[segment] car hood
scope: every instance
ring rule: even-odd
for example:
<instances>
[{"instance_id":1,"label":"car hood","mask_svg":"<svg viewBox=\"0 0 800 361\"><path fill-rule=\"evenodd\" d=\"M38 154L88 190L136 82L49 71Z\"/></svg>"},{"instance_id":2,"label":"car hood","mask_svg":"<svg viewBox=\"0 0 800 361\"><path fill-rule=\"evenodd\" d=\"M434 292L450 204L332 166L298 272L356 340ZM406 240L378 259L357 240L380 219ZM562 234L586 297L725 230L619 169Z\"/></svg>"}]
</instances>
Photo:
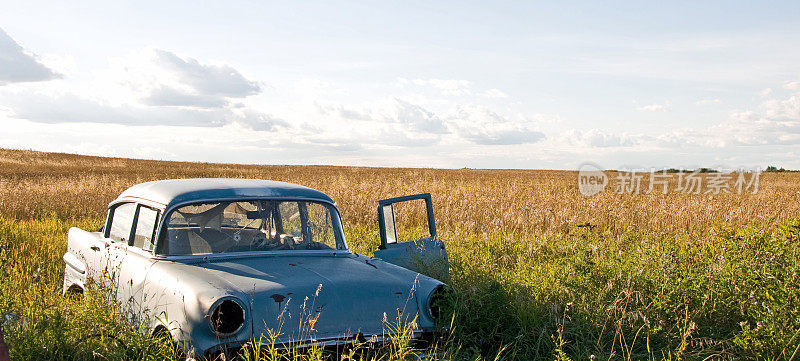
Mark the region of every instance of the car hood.
<instances>
[{"instance_id":1,"label":"car hood","mask_svg":"<svg viewBox=\"0 0 800 361\"><path fill-rule=\"evenodd\" d=\"M399 324L410 323L418 328L420 309L417 297L425 298L431 289L431 279L403 268L375 259L351 253L330 253L307 255L283 255L216 259L182 264L180 272L185 275L192 275L195 282L201 282L215 292L205 293L210 298L215 293L221 295L234 295L250 306L248 319L250 334L237 336L272 338L277 343L344 338L359 335L378 335L395 332Z\"/></svg>"}]
</instances>

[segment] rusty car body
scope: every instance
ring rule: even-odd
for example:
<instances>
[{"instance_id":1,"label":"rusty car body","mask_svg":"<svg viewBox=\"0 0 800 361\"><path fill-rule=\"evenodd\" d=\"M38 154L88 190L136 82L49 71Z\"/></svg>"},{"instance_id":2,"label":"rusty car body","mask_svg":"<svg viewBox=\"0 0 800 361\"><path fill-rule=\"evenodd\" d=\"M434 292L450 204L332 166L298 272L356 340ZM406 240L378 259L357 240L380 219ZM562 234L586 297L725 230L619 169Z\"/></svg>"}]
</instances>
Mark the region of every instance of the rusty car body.
<instances>
[{"instance_id":1,"label":"rusty car body","mask_svg":"<svg viewBox=\"0 0 800 361\"><path fill-rule=\"evenodd\" d=\"M238 179L179 179L142 183L128 189L109 205L106 223L100 232L91 232L75 228L69 229L63 292L81 292L91 283L102 284L128 321L151 333L167 335L185 350L205 356L241 346L247 342L271 342L278 345L342 345L356 340L382 341L395 329L386 325L394 321L405 323L414 337L423 338L435 331L436 306L431 304L432 296L444 291L444 283L418 272L440 268L439 278L447 274L447 258L444 245L436 236L430 194L423 194L380 201L378 209L382 244L373 257L357 254L348 249L336 203L322 192L299 185L273 181ZM394 211L395 203L422 199L427 209L429 235L406 242L398 242Z\"/></svg>"}]
</instances>

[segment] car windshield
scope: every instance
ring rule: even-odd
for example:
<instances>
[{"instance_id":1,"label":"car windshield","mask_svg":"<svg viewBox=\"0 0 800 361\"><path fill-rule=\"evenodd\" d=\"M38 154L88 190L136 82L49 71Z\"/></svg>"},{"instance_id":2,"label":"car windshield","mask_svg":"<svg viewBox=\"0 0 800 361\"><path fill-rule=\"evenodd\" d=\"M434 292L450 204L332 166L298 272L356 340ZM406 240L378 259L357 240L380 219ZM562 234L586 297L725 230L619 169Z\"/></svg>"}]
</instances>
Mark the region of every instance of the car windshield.
<instances>
[{"instance_id":1,"label":"car windshield","mask_svg":"<svg viewBox=\"0 0 800 361\"><path fill-rule=\"evenodd\" d=\"M257 251L327 250L346 249L341 233L338 212L329 204L307 201L253 200L197 203L180 207L171 212L166 227L166 235L159 244L158 253L164 255L189 255Z\"/></svg>"}]
</instances>

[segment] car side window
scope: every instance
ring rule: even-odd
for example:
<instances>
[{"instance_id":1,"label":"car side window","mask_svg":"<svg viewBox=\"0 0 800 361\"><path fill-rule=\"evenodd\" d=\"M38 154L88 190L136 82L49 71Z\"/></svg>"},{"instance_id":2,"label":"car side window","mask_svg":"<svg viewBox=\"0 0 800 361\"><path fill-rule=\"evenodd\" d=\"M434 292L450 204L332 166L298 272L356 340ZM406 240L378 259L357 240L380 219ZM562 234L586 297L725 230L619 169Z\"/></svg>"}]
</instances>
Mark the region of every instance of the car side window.
<instances>
[{"instance_id":1,"label":"car side window","mask_svg":"<svg viewBox=\"0 0 800 361\"><path fill-rule=\"evenodd\" d=\"M133 243L133 246L148 251L152 250L154 243L153 241L156 221L158 216L158 211L152 209L141 205L139 207Z\"/></svg>"},{"instance_id":2,"label":"car side window","mask_svg":"<svg viewBox=\"0 0 800 361\"><path fill-rule=\"evenodd\" d=\"M108 237L114 241L127 243L130 236L137 204L131 203L125 203L118 206L113 210L110 229Z\"/></svg>"}]
</instances>

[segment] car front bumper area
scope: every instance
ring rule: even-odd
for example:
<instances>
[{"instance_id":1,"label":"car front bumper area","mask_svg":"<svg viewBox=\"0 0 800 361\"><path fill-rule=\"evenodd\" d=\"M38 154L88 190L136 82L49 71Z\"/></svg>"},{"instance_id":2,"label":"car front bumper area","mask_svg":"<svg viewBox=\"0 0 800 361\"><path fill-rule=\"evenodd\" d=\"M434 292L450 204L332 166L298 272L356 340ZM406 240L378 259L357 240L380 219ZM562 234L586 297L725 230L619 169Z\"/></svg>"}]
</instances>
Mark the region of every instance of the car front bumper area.
<instances>
[{"instance_id":1,"label":"car front bumper area","mask_svg":"<svg viewBox=\"0 0 800 361\"><path fill-rule=\"evenodd\" d=\"M405 333L395 334L365 335L358 333L348 337L326 338L312 338L304 340L285 342L278 342L269 339L265 336L258 340L238 341L222 343L206 350L203 355L207 359L216 361L221 355L232 356L242 352L266 352L270 350L286 351L291 349L302 352L314 349L320 348L332 351L356 348L373 349L384 347L394 343L408 344L416 348L426 348L432 341L441 336L440 332L417 330L411 330Z\"/></svg>"}]
</instances>

